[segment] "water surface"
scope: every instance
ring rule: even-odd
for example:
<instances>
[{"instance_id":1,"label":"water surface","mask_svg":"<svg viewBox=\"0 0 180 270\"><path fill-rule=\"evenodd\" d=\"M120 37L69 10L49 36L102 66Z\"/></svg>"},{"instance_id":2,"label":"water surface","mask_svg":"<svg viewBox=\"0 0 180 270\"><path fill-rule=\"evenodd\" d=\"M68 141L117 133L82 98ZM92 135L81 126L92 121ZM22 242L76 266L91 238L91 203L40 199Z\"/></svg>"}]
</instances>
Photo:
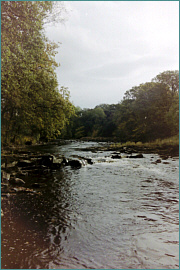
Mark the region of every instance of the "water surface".
<instances>
[{"instance_id":1,"label":"water surface","mask_svg":"<svg viewBox=\"0 0 180 270\"><path fill-rule=\"evenodd\" d=\"M99 145L95 143L88 143L73 142L62 145L50 145L38 147L30 147L31 151L37 151L54 154L57 158L63 155L69 157L76 155L92 158L94 164L85 166L80 169L72 169L68 167L43 175L34 175L27 179L27 185L34 182L42 183L36 194L15 194L6 199L2 199L2 208L4 212L2 219L2 268L15 269L45 269L62 268L123 269L178 269L179 263L179 159L172 158L157 164L152 163L160 157L155 154L145 154L143 159L130 159L124 158L117 160L111 159L112 152L99 152L83 151L85 147Z\"/></svg>"}]
</instances>

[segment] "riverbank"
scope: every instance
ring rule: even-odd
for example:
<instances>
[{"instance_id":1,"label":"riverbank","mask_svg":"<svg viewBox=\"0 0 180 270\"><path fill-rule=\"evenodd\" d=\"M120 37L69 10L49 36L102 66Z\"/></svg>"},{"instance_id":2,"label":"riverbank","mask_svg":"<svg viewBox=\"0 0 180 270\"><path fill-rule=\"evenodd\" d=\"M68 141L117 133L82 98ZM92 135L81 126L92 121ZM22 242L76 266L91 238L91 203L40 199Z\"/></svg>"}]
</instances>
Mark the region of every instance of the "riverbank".
<instances>
[{"instance_id":1,"label":"riverbank","mask_svg":"<svg viewBox=\"0 0 180 270\"><path fill-rule=\"evenodd\" d=\"M160 140L156 140L152 142L148 142L144 143L140 142L130 142L122 143L111 140L111 138L95 138L85 137L78 140L67 140L59 139L51 141L47 143L37 143L33 145L35 146L58 145L62 145L67 143L68 142L72 141L83 142L89 141L96 142L103 142L102 146L95 147L91 147L84 150L91 151L89 150L98 151L118 151L122 153L126 152L131 153L137 153L135 152L144 153L156 153L160 155L167 155L172 157L175 156L179 156L179 138L178 136L174 136L166 139ZM2 147L1 152L1 157L8 154L11 155L17 154L18 152L25 151L28 149L28 145L8 145L10 146Z\"/></svg>"},{"instance_id":2,"label":"riverbank","mask_svg":"<svg viewBox=\"0 0 180 270\"><path fill-rule=\"evenodd\" d=\"M143 158L145 154L159 154L159 159L153 162L156 164L162 160L165 160L179 156L179 144L173 140L158 141L151 143L145 143L137 142L139 143L129 142L123 143L101 142L97 143L91 142L87 142L80 140L55 140L48 143L30 145L16 146L14 145L4 148L1 154L1 185L2 195L12 194L18 191L22 192L35 193L37 192L36 187L40 188L41 186L36 179L39 174L46 176L54 171L58 171L64 167L69 166L69 167L79 169L88 164L93 164L92 160L89 156L90 151L94 154L98 153L109 152L112 159L121 159L122 157L129 158ZM56 155L55 152L48 152L47 149L66 146L72 143L83 146L79 148L75 148L71 157L66 156L68 153L63 153ZM87 156L83 157L80 155L75 155L77 150L87 152ZM28 183L30 178L35 178L36 181ZM45 152L41 153L44 148Z\"/></svg>"},{"instance_id":3,"label":"riverbank","mask_svg":"<svg viewBox=\"0 0 180 270\"><path fill-rule=\"evenodd\" d=\"M164 155L172 157L176 157L179 156L179 145L164 145L166 146L153 145L155 146L151 145L147 146L143 144L141 145L131 145L125 146L118 144L111 144L111 145L100 147L97 149L96 147L96 150L107 151L118 151L121 153L155 153L161 155L159 156L164 156Z\"/></svg>"},{"instance_id":4,"label":"riverbank","mask_svg":"<svg viewBox=\"0 0 180 270\"><path fill-rule=\"evenodd\" d=\"M174 136L166 139L160 140L156 140L152 142L148 142L144 143L140 142L128 142L124 143L116 142L111 142L107 140L101 141L105 142L103 146L96 147L92 147L86 150L97 151L118 151L122 153L150 153L155 153L161 155L159 156L164 156L164 155L168 156L175 157L179 156L179 138L178 136ZM90 140L90 138L83 138L83 142L84 141ZM95 139L91 141L99 141L98 138L93 138Z\"/></svg>"}]
</instances>

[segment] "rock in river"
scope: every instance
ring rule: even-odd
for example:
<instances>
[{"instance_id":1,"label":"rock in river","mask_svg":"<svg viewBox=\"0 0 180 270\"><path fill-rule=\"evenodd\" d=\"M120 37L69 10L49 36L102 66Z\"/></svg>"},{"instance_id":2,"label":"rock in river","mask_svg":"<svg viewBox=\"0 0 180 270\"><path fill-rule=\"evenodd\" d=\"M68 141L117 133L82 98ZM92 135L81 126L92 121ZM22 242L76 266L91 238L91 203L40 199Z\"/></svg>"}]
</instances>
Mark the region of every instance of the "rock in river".
<instances>
[{"instance_id":1,"label":"rock in river","mask_svg":"<svg viewBox=\"0 0 180 270\"><path fill-rule=\"evenodd\" d=\"M82 166L83 165L81 160L71 160L67 163L73 168L81 168Z\"/></svg>"},{"instance_id":2,"label":"rock in river","mask_svg":"<svg viewBox=\"0 0 180 270\"><path fill-rule=\"evenodd\" d=\"M129 158L143 158L144 157L143 154L138 154L134 156L129 156Z\"/></svg>"},{"instance_id":3,"label":"rock in river","mask_svg":"<svg viewBox=\"0 0 180 270\"><path fill-rule=\"evenodd\" d=\"M9 183L13 185L16 185L21 186L25 184L25 183L22 179L14 177L15 176L11 176L9 180Z\"/></svg>"},{"instance_id":4,"label":"rock in river","mask_svg":"<svg viewBox=\"0 0 180 270\"><path fill-rule=\"evenodd\" d=\"M45 156L41 156L40 164L48 167L51 168L51 165L52 167L54 157L51 155L43 155Z\"/></svg>"},{"instance_id":5,"label":"rock in river","mask_svg":"<svg viewBox=\"0 0 180 270\"><path fill-rule=\"evenodd\" d=\"M121 155L117 154L116 155L112 155L111 158L114 159L121 159Z\"/></svg>"},{"instance_id":6,"label":"rock in river","mask_svg":"<svg viewBox=\"0 0 180 270\"><path fill-rule=\"evenodd\" d=\"M33 165L33 163L31 161L27 160L20 160L22 161L18 161L17 166L20 167L29 167Z\"/></svg>"}]
</instances>

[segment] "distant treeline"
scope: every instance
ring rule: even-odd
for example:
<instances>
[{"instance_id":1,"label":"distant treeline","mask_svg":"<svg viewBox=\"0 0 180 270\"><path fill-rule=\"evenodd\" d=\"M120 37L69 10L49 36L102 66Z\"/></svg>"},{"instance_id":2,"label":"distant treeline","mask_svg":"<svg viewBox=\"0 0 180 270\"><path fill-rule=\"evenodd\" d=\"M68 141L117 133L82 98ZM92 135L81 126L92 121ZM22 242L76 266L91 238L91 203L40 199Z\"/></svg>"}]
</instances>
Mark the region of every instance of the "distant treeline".
<instances>
[{"instance_id":1,"label":"distant treeline","mask_svg":"<svg viewBox=\"0 0 180 270\"><path fill-rule=\"evenodd\" d=\"M179 130L179 71L166 71L161 73L154 78L151 81L132 88L125 93L122 101L117 104L102 104L92 109L84 109L76 108L76 116L72 116L70 123L64 133L64 138L71 138L80 139L84 137L97 138L97 137L106 138L111 138L121 142L130 141L139 141L143 142L152 141L156 139L161 139L176 135L178 134Z\"/></svg>"}]
</instances>

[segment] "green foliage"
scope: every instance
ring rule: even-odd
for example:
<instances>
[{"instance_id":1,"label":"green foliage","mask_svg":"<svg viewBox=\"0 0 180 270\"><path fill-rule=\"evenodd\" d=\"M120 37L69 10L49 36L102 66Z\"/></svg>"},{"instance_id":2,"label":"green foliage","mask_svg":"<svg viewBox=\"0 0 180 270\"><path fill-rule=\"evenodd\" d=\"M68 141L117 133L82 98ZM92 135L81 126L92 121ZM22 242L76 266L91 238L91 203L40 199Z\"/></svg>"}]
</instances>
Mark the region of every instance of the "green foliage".
<instances>
[{"instance_id":1,"label":"green foliage","mask_svg":"<svg viewBox=\"0 0 180 270\"><path fill-rule=\"evenodd\" d=\"M58 90L58 86L55 69L58 65L54 59L58 45L47 40L43 31L44 20L47 18L47 14L51 11L53 6L52 2L40 1L36 2L32 1L3 1L1 4L1 42L2 55L1 70L1 105L2 127L2 141L6 143L19 141L19 137L28 136L35 138L40 138L44 140L48 140L57 136L61 133L69 118L73 112L73 107L69 100L69 93L65 87Z\"/></svg>"},{"instance_id":2,"label":"green foliage","mask_svg":"<svg viewBox=\"0 0 180 270\"><path fill-rule=\"evenodd\" d=\"M179 136L176 135L176 136L169 137L164 139L157 139L154 141L146 142L144 143L140 142L136 142L128 141L124 143L114 143L109 146L109 149L114 150L116 150L121 147L130 147L134 146L140 148L142 147L142 150L144 147L149 148L161 148L165 146L165 147L170 146L178 146L179 144Z\"/></svg>"},{"instance_id":3,"label":"green foliage","mask_svg":"<svg viewBox=\"0 0 180 270\"><path fill-rule=\"evenodd\" d=\"M172 99L172 103L169 109L165 115L165 120L166 122L171 135L172 136L173 136L179 133L179 95L176 93Z\"/></svg>"},{"instance_id":4,"label":"green foliage","mask_svg":"<svg viewBox=\"0 0 180 270\"><path fill-rule=\"evenodd\" d=\"M140 141L143 142L152 141L158 139L163 139L172 136L177 135L179 130L179 94L178 90L179 82L178 71L168 71L160 74L151 81L134 87L126 92L123 99L120 103L110 105L106 104L102 104L92 109L86 109L78 111L76 120L74 122L75 138L88 137L109 137L114 138L122 142L128 142L126 141L136 142Z\"/></svg>"},{"instance_id":5,"label":"green foliage","mask_svg":"<svg viewBox=\"0 0 180 270\"><path fill-rule=\"evenodd\" d=\"M169 90L174 94L174 93L179 91L179 72L178 70L172 71L168 71L170 70L163 72L158 75L154 78L153 77L152 81L162 83L167 86L168 86Z\"/></svg>"},{"instance_id":6,"label":"green foliage","mask_svg":"<svg viewBox=\"0 0 180 270\"><path fill-rule=\"evenodd\" d=\"M79 139L83 137L84 137L85 133L84 135L85 131L84 133L84 126L79 126L81 127L76 128L75 133L75 138Z\"/></svg>"}]
</instances>

